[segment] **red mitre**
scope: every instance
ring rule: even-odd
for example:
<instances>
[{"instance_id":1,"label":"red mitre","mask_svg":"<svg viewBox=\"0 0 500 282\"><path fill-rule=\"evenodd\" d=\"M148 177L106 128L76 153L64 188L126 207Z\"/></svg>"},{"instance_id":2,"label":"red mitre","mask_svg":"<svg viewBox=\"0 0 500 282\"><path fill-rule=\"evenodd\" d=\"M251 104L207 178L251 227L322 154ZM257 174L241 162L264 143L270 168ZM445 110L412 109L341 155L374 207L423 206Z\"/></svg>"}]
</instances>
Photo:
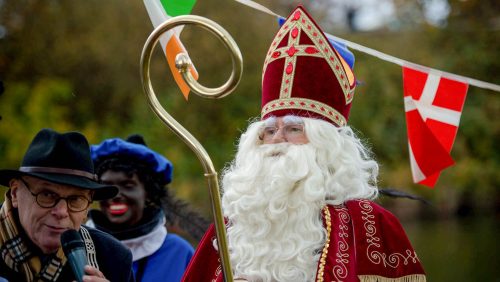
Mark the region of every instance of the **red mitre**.
<instances>
[{"instance_id":1,"label":"red mitre","mask_svg":"<svg viewBox=\"0 0 500 282\"><path fill-rule=\"evenodd\" d=\"M320 28L302 6L298 6L290 15L277 33L271 45L264 62L262 84L262 103L261 118L265 119L271 116L295 115L323 119L337 126L346 126L355 88L355 78L352 70L330 43Z\"/></svg>"}]
</instances>

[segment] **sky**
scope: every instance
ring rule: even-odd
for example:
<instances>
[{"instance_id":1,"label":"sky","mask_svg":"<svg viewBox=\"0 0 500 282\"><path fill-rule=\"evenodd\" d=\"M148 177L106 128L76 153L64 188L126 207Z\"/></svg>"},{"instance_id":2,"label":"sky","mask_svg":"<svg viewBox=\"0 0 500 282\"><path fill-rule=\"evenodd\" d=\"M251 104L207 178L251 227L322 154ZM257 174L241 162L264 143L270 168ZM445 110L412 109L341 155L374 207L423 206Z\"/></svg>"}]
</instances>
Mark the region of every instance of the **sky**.
<instances>
[{"instance_id":1,"label":"sky","mask_svg":"<svg viewBox=\"0 0 500 282\"><path fill-rule=\"evenodd\" d=\"M354 19L354 24L358 30L365 31L373 30L381 28L385 26L396 26L393 24L397 21L396 14L396 6L393 0L330 0L333 8L331 11L332 18L343 19L340 21L345 22L344 13L346 11L337 7L352 8L356 9L356 16ZM423 3L423 16L428 23L433 25L440 26L444 24L450 12L450 7L447 0L416 0L403 2L404 4L399 6L399 13L411 17L415 17L418 21L418 16L415 14L417 2Z\"/></svg>"},{"instance_id":2,"label":"sky","mask_svg":"<svg viewBox=\"0 0 500 282\"><path fill-rule=\"evenodd\" d=\"M358 30L367 31L378 29L385 26L397 28L396 17L396 7L393 0L328 0L326 3L330 2L332 9L330 12L332 19L342 19L341 22L345 24L345 10L336 8L340 6L346 8L351 7L357 9L357 15L354 19L354 24ZM412 3L422 2L424 6L424 15L427 22L434 25L439 26L443 25L446 21L446 19L450 12L450 7L447 0L416 0ZM0 39L7 35L7 31L0 21ZM414 13L411 5L412 1L410 1L406 4L407 13ZM0 10L2 7L6 0L0 0Z\"/></svg>"}]
</instances>

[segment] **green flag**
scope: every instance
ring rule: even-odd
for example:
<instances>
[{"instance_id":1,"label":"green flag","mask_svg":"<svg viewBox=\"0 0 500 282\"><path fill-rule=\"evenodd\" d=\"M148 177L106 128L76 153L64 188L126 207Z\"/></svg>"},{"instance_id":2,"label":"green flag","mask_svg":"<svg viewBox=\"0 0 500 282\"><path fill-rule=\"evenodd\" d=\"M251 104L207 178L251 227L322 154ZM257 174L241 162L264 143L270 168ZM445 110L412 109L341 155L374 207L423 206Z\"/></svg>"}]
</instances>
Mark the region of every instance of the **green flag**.
<instances>
[{"instance_id":1,"label":"green flag","mask_svg":"<svg viewBox=\"0 0 500 282\"><path fill-rule=\"evenodd\" d=\"M196 2L196 0L160 0L161 3L164 9L167 13L170 16L175 17L173 16L185 15L190 14L193 7Z\"/></svg>"}]
</instances>

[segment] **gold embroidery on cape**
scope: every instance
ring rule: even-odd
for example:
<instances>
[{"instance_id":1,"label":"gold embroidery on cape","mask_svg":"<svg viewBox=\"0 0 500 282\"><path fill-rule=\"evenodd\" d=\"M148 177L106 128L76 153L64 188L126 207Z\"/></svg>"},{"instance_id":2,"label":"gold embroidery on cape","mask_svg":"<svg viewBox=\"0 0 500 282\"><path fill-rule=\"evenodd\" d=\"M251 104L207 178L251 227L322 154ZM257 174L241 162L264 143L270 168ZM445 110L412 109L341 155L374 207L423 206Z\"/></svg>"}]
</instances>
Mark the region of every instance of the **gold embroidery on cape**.
<instances>
[{"instance_id":1,"label":"gold embroidery on cape","mask_svg":"<svg viewBox=\"0 0 500 282\"><path fill-rule=\"evenodd\" d=\"M339 225L339 234L340 240L337 242L338 246L338 250L336 254L336 260L337 264L333 267L332 272L335 279L334 281L344 281L348 274L348 270L346 264L350 263L349 262L349 244L347 240L349 236L348 232L350 224L351 219L349 214L347 208L344 207L335 209L338 211Z\"/></svg>"},{"instance_id":2,"label":"gold embroidery on cape","mask_svg":"<svg viewBox=\"0 0 500 282\"><path fill-rule=\"evenodd\" d=\"M346 64L338 58L341 56L333 49L326 38L322 33L308 17L303 10L297 9L295 13L300 12L300 17L296 19L295 14L289 17L279 31L272 43L265 60L262 75L264 76L268 64L278 59L285 58L285 62L281 87L280 92L280 98L286 98L290 97L296 65L295 63L298 56L308 56L324 58L327 62L334 73L343 91L346 105L352 102L354 91L350 86L355 84L354 77L349 67L349 74L345 71ZM298 45L300 37L301 31L308 35L314 45ZM287 46L275 48L283 39L289 33ZM309 47L315 48L318 52L310 54L304 51ZM287 68L290 64L293 69L291 73L287 73ZM297 33L294 37L292 33L295 27ZM292 48L294 49L291 56L288 51Z\"/></svg>"},{"instance_id":3,"label":"gold embroidery on cape","mask_svg":"<svg viewBox=\"0 0 500 282\"><path fill-rule=\"evenodd\" d=\"M217 268L215 269L214 276L211 280L211 282L216 282L218 277L219 277L220 274L221 276L222 271L222 267L220 257L218 259L218 263L219 263Z\"/></svg>"},{"instance_id":4,"label":"gold embroidery on cape","mask_svg":"<svg viewBox=\"0 0 500 282\"><path fill-rule=\"evenodd\" d=\"M405 265L409 263L417 263L419 260L416 254L416 252L406 248L404 255L403 253L396 252L388 254L377 249L381 246L379 242L382 240L377 235L377 231L374 220L372 220L376 217L372 214L373 208L368 201L359 201L359 205L361 209L362 216L362 220L364 221L365 234L367 238L368 248L367 246L366 254L368 258L372 263L377 264L381 264L385 267L389 267L394 268L398 267L401 262Z\"/></svg>"},{"instance_id":5,"label":"gold embroidery on cape","mask_svg":"<svg viewBox=\"0 0 500 282\"><path fill-rule=\"evenodd\" d=\"M314 100L303 98L289 98L285 99L281 99L275 100L270 101L262 107L261 115L262 117L271 112L282 109L300 109L318 113L323 116L328 117L331 121L340 126L345 126L347 123L345 117L332 107L328 105Z\"/></svg>"},{"instance_id":6,"label":"gold embroidery on cape","mask_svg":"<svg viewBox=\"0 0 500 282\"><path fill-rule=\"evenodd\" d=\"M326 258L328 254L328 250L330 241L331 233L331 215L327 205L323 209L324 217L325 215L326 229L327 229L325 243L320 259L320 263L318 269L317 280L315 281L319 282L323 282L324 280L324 269L326 262Z\"/></svg>"}]
</instances>

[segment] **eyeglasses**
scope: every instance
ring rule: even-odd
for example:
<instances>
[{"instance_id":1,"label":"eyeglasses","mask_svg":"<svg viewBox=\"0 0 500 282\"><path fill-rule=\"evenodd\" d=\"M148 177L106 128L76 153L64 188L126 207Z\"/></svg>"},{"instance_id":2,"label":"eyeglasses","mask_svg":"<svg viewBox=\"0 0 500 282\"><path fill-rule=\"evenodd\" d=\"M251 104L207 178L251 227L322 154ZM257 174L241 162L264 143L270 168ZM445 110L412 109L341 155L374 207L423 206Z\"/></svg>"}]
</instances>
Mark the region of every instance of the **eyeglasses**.
<instances>
[{"instance_id":1,"label":"eyeglasses","mask_svg":"<svg viewBox=\"0 0 500 282\"><path fill-rule=\"evenodd\" d=\"M287 124L282 127L271 126L267 126L263 128L260 132L259 137L259 139L265 142L271 141L281 129L283 135L285 139L289 141L295 139L293 138L302 137L304 134L304 124L292 123L291 124Z\"/></svg>"},{"instance_id":2,"label":"eyeglasses","mask_svg":"<svg viewBox=\"0 0 500 282\"><path fill-rule=\"evenodd\" d=\"M66 197L62 197L55 193L48 191L44 191L37 193L33 193L24 179L20 178L23 183L31 194L31 195L35 197L36 202L40 207L45 208L52 208L56 206L62 198L66 201L68 209L73 212L79 212L84 210L88 208L88 207L92 201L81 195L73 195Z\"/></svg>"}]
</instances>

